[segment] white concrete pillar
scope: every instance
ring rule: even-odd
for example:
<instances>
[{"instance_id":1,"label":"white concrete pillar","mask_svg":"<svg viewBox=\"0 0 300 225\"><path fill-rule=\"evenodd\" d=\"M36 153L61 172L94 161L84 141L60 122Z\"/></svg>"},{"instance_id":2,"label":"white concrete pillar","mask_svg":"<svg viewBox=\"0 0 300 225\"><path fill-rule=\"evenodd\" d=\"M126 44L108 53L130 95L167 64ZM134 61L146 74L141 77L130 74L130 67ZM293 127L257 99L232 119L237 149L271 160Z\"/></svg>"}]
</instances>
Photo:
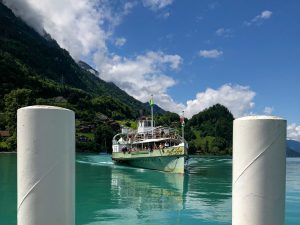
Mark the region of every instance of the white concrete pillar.
<instances>
[{"instance_id":1,"label":"white concrete pillar","mask_svg":"<svg viewBox=\"0 0 300 225\"><path fill-rule=\"evenodd\" d=\"M19 109L17 113L17 169L18 207L17 211L18 221L18 225L75 225L75 116L73 111L59 107L47 106L30 106Z\"/></svg>"},{"instance_id":2,"label":"white concrete pillar","mask_svg":"<svg viewBox=\"0 0 300 225\"><path fill-rule=\"evenodd\" d=\"M233 194L232 217L232 225L283 225L285 216L285 199L286 165L286 120L277 117L267 116L251 116L237 119L235 119L233 127L233 173L232 190Z\"/></svg>"}]
</instances>

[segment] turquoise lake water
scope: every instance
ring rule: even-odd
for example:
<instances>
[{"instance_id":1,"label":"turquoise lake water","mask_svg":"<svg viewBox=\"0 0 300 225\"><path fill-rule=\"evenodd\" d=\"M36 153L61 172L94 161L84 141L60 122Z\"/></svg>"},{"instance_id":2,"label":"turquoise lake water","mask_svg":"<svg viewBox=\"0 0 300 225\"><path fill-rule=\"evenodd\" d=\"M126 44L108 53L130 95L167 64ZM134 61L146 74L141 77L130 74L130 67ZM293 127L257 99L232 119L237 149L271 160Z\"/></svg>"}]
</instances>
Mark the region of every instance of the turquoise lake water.
<instances>
[{"instance_id":1,"label":"turquoise lake water","mask_svg":"<svg viewBox=\"0 0 300 225\"><path fill-rule=\"evenodd\" d=\"M190 225L194 224L207 225L231 225L231 177L232 161L228 158L192 158L189 163L191 168L188 173L184 175L172 174L142 169L124 167L114 165L109 156L97 155L85 155L79 154L76 158L76 224L103 224L107 225L114 224L130 225L137 224L157 224L164 225L183 224ZM16 225L16 154L0 154L0 225ZM286 221L286 225L300 225L300 158L296 159L289 158L287 164Z\"/></svg>"}]
</instances>

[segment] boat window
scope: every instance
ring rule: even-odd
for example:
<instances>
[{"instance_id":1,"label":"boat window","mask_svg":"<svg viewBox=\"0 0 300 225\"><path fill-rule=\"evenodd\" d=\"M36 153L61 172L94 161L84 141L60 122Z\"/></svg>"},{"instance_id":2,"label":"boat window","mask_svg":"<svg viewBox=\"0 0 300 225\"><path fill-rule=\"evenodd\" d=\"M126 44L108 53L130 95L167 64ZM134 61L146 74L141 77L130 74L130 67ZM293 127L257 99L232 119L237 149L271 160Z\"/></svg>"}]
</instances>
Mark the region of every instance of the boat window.
<instances>
[{"instance_id":1,"label":"boat window","mask_svg":"<svg viewBox=\"0 0 300 225\"><path fill-rule=\"evenodd\" d=\"M144 121L144 127L151 127L151 121Z\"/></svg>"}]
</instances>

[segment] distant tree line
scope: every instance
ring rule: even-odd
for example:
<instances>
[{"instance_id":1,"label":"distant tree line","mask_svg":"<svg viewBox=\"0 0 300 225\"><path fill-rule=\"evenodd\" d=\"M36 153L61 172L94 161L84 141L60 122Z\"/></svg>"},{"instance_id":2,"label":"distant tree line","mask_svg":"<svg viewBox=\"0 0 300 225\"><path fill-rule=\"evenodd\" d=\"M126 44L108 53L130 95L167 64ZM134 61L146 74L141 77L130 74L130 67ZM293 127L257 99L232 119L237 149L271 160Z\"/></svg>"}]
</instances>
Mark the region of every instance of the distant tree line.
<instances>
[{"instance_id":1,"label":"distant tree line","mask_svg":"<svg viewBox=\"0 0 300 225\"><path fill-rule=\"evenodd\" d=\"M10 137L0 138L0 151L16 151L16 133L17 109L27 106L36 104L45 105L52 105L67 108L73 110L76 116L76 131L81 135L88 137L81 142L80 136L76 136L78 151L110 151L112 138L116 133L120 131L120 126L115 120L134 119L135 115L129 107L118 100L108 96L92 97L88 95L81 95L71 94L66 99L62 96L51 98L41 98L40 96L36 96L34 91L30 89L15 89L5 95L1 101L0 126L0 130L8 130L10 134ZM82 131L85 126L89 126L89 129Z\"/></svg>"}]
</instances>

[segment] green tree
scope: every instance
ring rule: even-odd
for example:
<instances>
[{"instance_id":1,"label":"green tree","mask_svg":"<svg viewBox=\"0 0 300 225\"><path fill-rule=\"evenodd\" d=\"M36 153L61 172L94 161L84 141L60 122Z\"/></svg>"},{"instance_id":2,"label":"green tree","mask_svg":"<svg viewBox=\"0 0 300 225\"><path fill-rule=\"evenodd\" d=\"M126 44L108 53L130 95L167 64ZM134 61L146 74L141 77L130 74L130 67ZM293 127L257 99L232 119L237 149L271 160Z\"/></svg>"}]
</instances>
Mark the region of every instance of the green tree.
<instances>
[{"instance_id":1,"label":"green tree","mask_svg":"<svg viewBox=\"0 0 300 225\"><path fill-rule=\"evenodd\" d=\"M9 151L16 150L17 139L16 134L17 114L17 110L22 107L33 105L35 102L32 91L29 89L15 89L17 90L13 90L8 94L4 95L5 109L6 128L10 131L11 135L6 141Z\"/></svg>"},{"instance_id":2,"label":"green tree","mask_svg":"<svg viewBox=\"0 0 300 225\"><path fill-rule=\"evenodd\" d=\"M233 127L233 123L234 117L226 107L219 104L217 104L193 116L187 123L187 127L190 132L194 133L194 135L190 134L187 135L188 141L192 141L195 143L195 147L197 151L201 149L206 153L213 154L231 154L232 142Z\"/></svg>"},{"instance_id":3,"label":"green tree","mask_svg":"<svg viewBox=\"0 0 300 225\"><path fill-rule=\"evenodd\" d=\"M7 123L7 127L12 133L15 132L16 128L17 116L17 111L19 108L35 104L35 99L34 99L32 90L28 89L15 89L17 90L13 90L8 94L4 95L5 109L6 119Z\"/></svg>"},{"instance_id":4,"label":"green tree","mask_svg":"<svg viewBox=\"0 0 300 225\"><path fill-rule=\"evenodd\" d=\"M95 136L95 140L98 145L99 145L100 149L100 151L111 152L112 150L111 148L113 136L115 135L115 133L112 128L112 127L107 124L103 123L96 128Z\"/></svg>"}]
</instances>

